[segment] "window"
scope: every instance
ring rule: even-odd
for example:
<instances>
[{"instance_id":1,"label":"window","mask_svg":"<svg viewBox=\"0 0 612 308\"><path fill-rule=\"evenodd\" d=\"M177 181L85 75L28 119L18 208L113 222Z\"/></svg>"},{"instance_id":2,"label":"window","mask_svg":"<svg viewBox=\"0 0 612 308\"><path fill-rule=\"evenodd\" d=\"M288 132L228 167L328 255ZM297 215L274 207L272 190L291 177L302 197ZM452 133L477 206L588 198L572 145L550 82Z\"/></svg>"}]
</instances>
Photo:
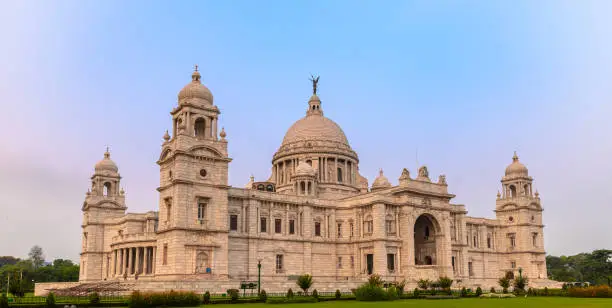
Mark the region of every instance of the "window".
<instances>
[{"instance_id":1,"label":"window","mask_svg":"<svg viewBox=\"0 0 612 308\"><path fill-rule=\"evenodd\" d=\"M350 256L350 264L351 268L354 268L354 256Z\"/></svg>"},{"instance_id":2,"label":"window","mask_svg":"<svg viewBox=\"0 0 612 308\"><path fill-rule=\"evenodd\" d=\"M451 261L453 271L454 273L456 269L455 268L455 256L452 256Z\"/></svg>"},{"instance_id":3,"label":"window","mask_svg":"<svg viewBox=\"0 0 612 308\"><path fill-rule=\"evenodd\" d=\"M517 247L516 246L515 234L513 233L512 233L508 234L508 235L510 243L510 247L513 248Z\"/></svg>"},{"instance_id":4,"label":"window","mask_svg":"<svg viewBox=\"0 0 612 308\"><path fill-rule=\"evenodd\" d=\"M429 239L430 233L429 226L425 226L425 240L428 240Z\"/></svg>"},{"instance_id":5,"label":"window","mask_svg":"<svg viewBox=\"0 0 612 308\"><path fill-rule=\"evenodd\" d=\"M320 222L315 222L315 236L321 236L321 226Z\"/></svg>"},{"instance_id":6,"label":"window","mask_svg":"<svg viewBox=\"0 0 612 308\"><path fill-rule=\"evenodd\" d=\"M387 235L391 235L395 234L395 228L394 224L393 217L389 216L390 217L386 217L385 224L385 230Z\"/></svg>"},{"instance_id":7,"label":"window","mask_svg":"<svg viewBox=\"0 0 612 308\"><path fill-rule=\"evenodd\" d=\"M103 196L109 196L111 192L111 183L107 182L105 184L104 182L103 189Z\"/></svg>"},{"instance_id":8,"label":"window","mask_svg":"<svg viewBox=\"0 0 612 308\"><path fill-rule=\"evenodd\" d=\"M267 219L265 217L261 217L260 220L260 232L265 233L267 229L267 224L266 226Z\"/></svg>"},{"instance_id":9,"label":"window","mask_svg":"<svg viewBox=\"0 0 612 308\"><path fill-rule=\"evenodd\" d=\"M238 229L238 215L230 215L230 230L233 231L237 231Z\"/></svg>"},{"instance_id":10,"label":"window","mask_svg":"<svg viewBox=\"0 0 612 308\"><path fill-rule=\"evenodd\" d=\"M490 248L488 249L492 248L492 244L491 237L487 237L487 248Z\"/></svg>"},{"instance_id":11,"label":"window","mask_svg":"<svg viewBox=\"0 0 612 308\"><path fill-rule=\"evenodd\" d=\"M194 136L198 137L199 138L204 138L205 134L205 128L206 124L204 119L203 118L199 118L195 121L194 128Z\"/></svg>"},{"instance_id":12,"label":"window","mask_svg":"<svg viewBox=\"0 0 612 308\"><path fill-rule=\"evenodd\" d=\"M337 260L338 264L337 262L337 268L341 269L342 267L342 257L338 257L338 262Z\"/></svg>"},{"instance_id":13,"label":"window","mask_svg":"<svg viewBox=\"0 0 612 308\"><path fill-rule=\"evenodd\" d=\"M277 233L277 234L282 232L282 220L280 219L275 219L275 233Z\"/></svg>"},{"instance_id":14,"label":"window","mask_svg":"<svg viewBox=\"0 0 612 308\"><path fill-rule=\"evenodd\" d=\"M387 267L390 273L395 271L395 254L387 254Z\"/></svg>"},{"instance_id":15,"label":"window","mask_svg":"<svg viewBox=\"0 0 612 308\"><path fill-rule=\"evenodd\" d=\"M260 184L257 186L257 190L263 191L265 190L265 186L262 184Z\"/></svg>"},{"instance_id":16,"label":"window","mask_svg":"<svg viewBox=\"0 0 612 308\"><path fill-rule=\"evenodd\" d=\"M371 216L367 216L364 222L364 230L366 234L371 234L373 231L373 223L372 218Z\"/></svg>"},{"instance_id":17,"label":"window","mask_svg":"<svg viewBox=\"0 0 612 308\"><path fill-rule=\"evenodd\" d=\"M516 268L516 263L517 262L513 261L511 263L511 268L514 269Z\"/></svg>"},{"instance_id":18,"label":"window","mask_svg":"<svg viewBox=\"0 0 612 308\"><path fill-rule=\"evenodd\" d=\"M200 169L199 173L202 178L203 178L207 176L207 172L206 169Z\"/></svg>"},{"instance_id":19,"label":"window","mask_svg":"<svg viewBox=\"0 0 612 308\"><path fill-rule=\"evenodd\" d=\"M533 233L532 236L532 241L533 247L537 247L537 238L538 234L537 233Z\"/></svg>"},{"instance_id":20,"label":"window","mask_svg":"<svg viewBox=\"0 0 612 308\"><path fill-rule=\"evenodd\" d=\"M291 219L293 220L289 220L289 234L295 234L295 220Z\"/></svg>"},{"instance_id":21,"label":"window","mask_svg":"<svg viewBox=\"0 0 612 308\"><path fill-rule=\"evenodd\" d=\"M205 218L206 204L204 203L199 203L198 206L198 220L201 224L204 222Z\"/></svg>"},{"instance_id":22,"label":"window","mask_svg":"<svg viewBox=\"0 0 612 308\"><path fill-rule=\"evenodd\" d=\"M354 235L354 225L352 222L349 224L350 228L350 237L353 237Z\"/></svg>"},{"instance_id":23,"label":"window","mask_svg":"<svg viewBox=\"0 0 612 308\"><path fill-rule=\"evenodd\" d=\"M474 247L478 247L478 245L477 236L474 236L473 239L473 245Z\"/></svg>"},{"instance_id":24,"label":"window","mask_svg":"<svg viewBox=\"0 0 612 308\"><path fill-rule=\"evenodd\" d=\"M166 244L164 244L163 249L163 265L167 265L168 251L168 245Z\"/></svg>"},{"instance_id":25,"label":"window","mask_svg":"<svg viewBox=\"0 0 612 308\"><path fill-rule=\"evenodd\" d=\"M277 255L276 256L276 273L282 273L284 271L283 260L283 255L279 255L281 254Z\"/></svg>"},{"instance_id":26,"label":"window","mask_svg":"<svg viewBox=\"0 0 612 308\"><path fill-rule=\"evenodd\" d=\"M473 276L474 275L473 270L472 262L468 262L468 270L469 276Z\"/></svg>"},{"instance_id":27,"label":"window","mask_svg":"<svg viewBox=\"0 0 612 308\"><path fill-rule=\"evenodd\" d=\"M337 236L338 238L342 238L342 225L343 224L339 223L337 225Z\"/></svg>"},{"instance_id":28,"label":"window","mask_svg":"<svg viewBox=\"0 0 612 308\"><path fill-rule=\"evenodd\" d=\"M343 181L342 174L342 170L341 168L337 168L337 181L340 183L344 182Z\"/></svg>"},{"instance_id":29,"label":"window","mask_svg":"<svg viewBox=\"0 0 612 308\"><path fill-rule=\"evenodd\" d=\"M171 207L172 209L171 203L167 201L166 206L167 211L166 214L166 221L169 222L170 222L171 218Z\"/></svg>"}]
</instances>

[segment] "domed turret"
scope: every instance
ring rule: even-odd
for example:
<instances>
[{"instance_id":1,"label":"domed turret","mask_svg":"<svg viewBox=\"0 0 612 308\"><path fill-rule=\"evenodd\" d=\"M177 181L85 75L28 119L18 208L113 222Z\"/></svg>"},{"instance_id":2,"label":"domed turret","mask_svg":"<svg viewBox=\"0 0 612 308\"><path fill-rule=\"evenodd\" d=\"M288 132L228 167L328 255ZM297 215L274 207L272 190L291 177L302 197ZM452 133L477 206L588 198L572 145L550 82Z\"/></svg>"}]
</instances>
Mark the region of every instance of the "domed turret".
<instances>
[{"instance_id":1,"label":"domed turret","mask_svg":"<svg viewBox=\"0 0 612 308\"><path fill-rule=\"evenodd\" d=\"M528 171L527 167L523 164L519 162L519 159L515 151L513 157L513 161L505 170L505 176L508 177L528 177Z\"/></svg>"},{"instance_id":2,"label":"domed turret","mask_svg":"<svg viewBox=\"0 0 612 308\"><path fill-rule=\"evenodd\" d=\"M384 176L382 168L381 170L380 168L379 175L374 181L371 188L371 191L374 191L387 188L392 187L392 184L391 184L386 176Z\"/></svg>"},{"instance_id":3,"label":"domed turret","mask_svg":"<svg viewBox=\"0 0 612 308\"><path fill-rule=\"evenodd\" d=\"M96 173L106 171L114 173L118 173L118 168L116 164L110 159L110 154L107 147L106 153L105 151L104 156L102 160L95 164L95 169Z\"/></svg>"},{"instance_id":4,"label":"domed turret","mask_svg":"<svg viewBox=\"0 0 612 308\"><path fill-rule=\"evenodd\" d=\"M316 170L306 163L299 163L299 164L296 169L295 176L312 176L312 177L316 176L317 172Z\"/></svg>"},{"instance_id":5,"label":"domed turret","mask_svg":"<svg viewBox=\"0 0 612 308\"><path fill-rule=\"evenodd\" d=\"M197 64L194 71L192 75L192 81L188 84L179 92L178 97L179 105L186 103L191 103L213 105L213 97L211 91L205 86L200 82L201 76L198 70Z\"/></svg>"}]
</instances>

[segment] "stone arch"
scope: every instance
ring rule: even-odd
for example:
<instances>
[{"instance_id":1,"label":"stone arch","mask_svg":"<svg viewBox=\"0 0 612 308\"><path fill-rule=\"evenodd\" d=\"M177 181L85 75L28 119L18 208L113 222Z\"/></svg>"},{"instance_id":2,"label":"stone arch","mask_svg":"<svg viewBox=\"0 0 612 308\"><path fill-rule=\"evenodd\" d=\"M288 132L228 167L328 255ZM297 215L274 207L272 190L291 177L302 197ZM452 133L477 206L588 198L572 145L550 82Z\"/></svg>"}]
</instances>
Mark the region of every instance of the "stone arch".
<instances>
[{"instance_id":1,"label":"stone arch","mask_svg":"<svg viewBox=\"0 0 612 308\"><path fill-rule=\"evenodd\" d=\"M514 185L510 185L509 188L510 193L510 197L513 198L517 197L517 193L516 186Z\"/></svg>"},{"instance_id":2,"label":"stone arch","mask_svg":"<svg viewBox=\"0 0 612 308\"><path fill-rule=\"evenodd\" d=\"M206 130L206 120L202 117L200 117L196 119L194 123L194 136L198 138L205 138Z\"/></svg>"},{"instance_id":3,"label":"stone arch","mask_svg":"<svg viewBox=\"0 0 612 308\"><path fill-rule=\"evenodd\" d=\"M110 196L112 193L112 184L109 182L105 182L103 185L103 196Z\"/></svg>"},{"instance_id":4,"label":"stone arch","mask_svg":"<svg viewBox=\"0 0 612 308\"><path fill-rule=\"evenodd\" d=\"M437 235L441 234L442 230L436 218L430 214L422 214L415 219L414 230L414 243L415 265L437 265Z\"/></svg>"}]
</instances>

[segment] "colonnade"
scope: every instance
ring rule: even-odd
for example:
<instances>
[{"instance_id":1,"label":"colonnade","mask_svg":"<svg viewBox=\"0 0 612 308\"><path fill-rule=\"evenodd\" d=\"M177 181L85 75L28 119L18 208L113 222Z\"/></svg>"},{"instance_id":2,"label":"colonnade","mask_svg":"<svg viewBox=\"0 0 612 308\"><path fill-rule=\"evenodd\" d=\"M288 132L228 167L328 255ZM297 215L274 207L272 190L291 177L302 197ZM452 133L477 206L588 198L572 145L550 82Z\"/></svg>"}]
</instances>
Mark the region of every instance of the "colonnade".
<instances>
[{"instance_id":1,"label":"colonnade","mask_svg":"<svg viewBox=\"0 0 612 308\"><path fill-rule=\"evenodd\" d=\"M123 277L139 275L147 275L155 273L156 247L151 246L122 248L113 250L112 255L112 265L111 276L116 277Z\"/></svg>"}]
</instances>

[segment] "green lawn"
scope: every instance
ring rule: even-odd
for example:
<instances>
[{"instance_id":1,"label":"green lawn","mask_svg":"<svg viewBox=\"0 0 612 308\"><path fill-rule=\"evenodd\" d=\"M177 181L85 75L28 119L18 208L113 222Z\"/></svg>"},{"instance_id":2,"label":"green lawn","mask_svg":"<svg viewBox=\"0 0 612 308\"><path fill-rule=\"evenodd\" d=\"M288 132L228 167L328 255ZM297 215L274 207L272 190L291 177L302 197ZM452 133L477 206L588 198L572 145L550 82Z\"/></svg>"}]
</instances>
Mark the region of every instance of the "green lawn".
<instances>
[{"instance_id":1,"label":"green lawn","mask_svg":"<svg viewBox=\"0 0 612 308\"><path fill-rule=\"evenodd\" d=\"M242 304L240 308L271 308L275 307L310 308L378 308L383 308L424 307L440 308L481 307L509 308L524 307L532 307L536 308L553 307L604 307L608 308L612 307L612 299L586 298L548 297L535 297L524 299L526 298L486 299L473 298L465 299L435 300L401 300L389 302L370 302L348 301L332 301L309 304L281 304L277 305L263 304ZM236 305L214 305L215 308L236 308Z\"/></svg>"}]
</instances>

